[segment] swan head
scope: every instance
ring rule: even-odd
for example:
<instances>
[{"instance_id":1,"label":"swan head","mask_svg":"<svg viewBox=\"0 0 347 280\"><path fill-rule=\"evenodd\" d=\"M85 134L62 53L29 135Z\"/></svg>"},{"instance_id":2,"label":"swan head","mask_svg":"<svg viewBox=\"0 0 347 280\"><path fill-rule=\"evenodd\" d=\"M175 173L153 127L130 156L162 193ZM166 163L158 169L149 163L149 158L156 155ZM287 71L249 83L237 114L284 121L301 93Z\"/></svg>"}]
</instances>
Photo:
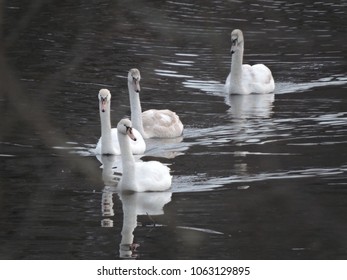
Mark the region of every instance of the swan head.
<instances>
[{"instance_id":1,"label":"swan head","mask_svg":"<svg viewBox=\"0 0 347 280\"><path fill-rule=\"evenodd\" d=\"M243 38L243 34L241 30L240 29L236 29L231 32L231 49L230 51L232 55L239 50L242 50L243 48L244 39Z\"/></svg>"},{"instance_id":2,"label":"swan head","mask_svg":"<svg viewBox=\"0 0 347 280\"><path fill-rule=\"evenodd\" d=\"M140 91L140 82L141 78L140 71L138 69L134 68L132 69L130 69L128 73L128 84L132 87L134 91L139 93Z\"/></svg>"},{"instance_id":3,"label":"swan head","mask_svg":"<svg viewBox=\"0 0 347 280\"><path fill-rule=\"evenodd\" d=\"M98 96L100 105L100 110L103 112L105 112L107 105L110 102L111 98L111 94L109 90L107 89L101 89L99 92Z\"/></svg>"},{"instance_id":4,"label":"swan head","mask_svg":"<svg viewBox=\"0 0 347 280\"><path fill-rule=\"evenodd\" d=\"M131 121L128 119L123 119L118 123L117 128L118 132L122 133L124 135L128 135L131 140L136 141L136 138L133 133L133 130Z\"/></svg>"}]
</instances>

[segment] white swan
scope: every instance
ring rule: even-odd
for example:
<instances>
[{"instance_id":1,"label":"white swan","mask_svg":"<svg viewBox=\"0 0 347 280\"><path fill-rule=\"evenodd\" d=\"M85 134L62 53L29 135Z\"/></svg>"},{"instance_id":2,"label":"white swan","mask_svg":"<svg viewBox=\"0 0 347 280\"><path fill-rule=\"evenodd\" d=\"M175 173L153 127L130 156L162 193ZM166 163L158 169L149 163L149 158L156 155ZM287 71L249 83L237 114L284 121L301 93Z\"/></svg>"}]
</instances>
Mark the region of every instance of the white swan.
<instances>
[{"instance_id":1,"label":"white swan","mask_svg":"<svg viewBox=\"0 0 347 280\"><path fill-rule=\"evenodd\" d=\"M176 113L169 110L159 110L153 109L142 112L139 94L140 92L140 80L141 78L139 70L134 68L128 72L128 87L130 100L131 114L131 119L135 128L141 133L144 138L172 138L181 136L183 131L183 125Z\"/></svg>"},{"instance_id":2,"label":"white swan","mask_svg":"<svg viewBox=\"0 0 347 280\"><path fill-rule=\"evenodd\" d=\"M118 138L120 146L123 171L119 184L120 190L123 191L137 192L154 191L163 191L169 189L171 186L172 177L170 174L170 170L168 167L157 161L141 162L136 162L131 152L130 139L137 141L133 133L132 124L130 120L126 119L122 119L118 124L117 128L118 132Z\"/></svg>"},{"instance_id":3,"label":"white swan","mask_svg":"<svg viewBox=\"0 0 347 280\"><path fill-rule=\"evenodd\" d=\"M239 94L262 93L260 94L270 93L274 91L275 85L270 69L263 64L256 64L252 66L246 64L242 64L243 60L244 44L244 39L242 31L238 29L234 29L231 34L231 44L232 42L231 50L231 70L226 80L225 87L225 91L229 94Z\"/></svg>"},{"instance_id":4,"label":"white swan","mask_svg":"<svg viewBox=\"0 0 347 280\"><path fill-rule=\"evenodd\" d=\"M118 138L117 129L115 128L111 129L110 115L110 111L111 95L110 91L106 89L101 89L98 94L99 102L99 106L101 125L101 136L94 151L96 155L97 154L108 154L119 155L121 152L119 145ZM133 154L143 154L146 149L146 145L144 140L140 133L136 130L133 130L134 134L137 139L136 142L131 143L131 150Z\"/></svg>"}]
</instances>

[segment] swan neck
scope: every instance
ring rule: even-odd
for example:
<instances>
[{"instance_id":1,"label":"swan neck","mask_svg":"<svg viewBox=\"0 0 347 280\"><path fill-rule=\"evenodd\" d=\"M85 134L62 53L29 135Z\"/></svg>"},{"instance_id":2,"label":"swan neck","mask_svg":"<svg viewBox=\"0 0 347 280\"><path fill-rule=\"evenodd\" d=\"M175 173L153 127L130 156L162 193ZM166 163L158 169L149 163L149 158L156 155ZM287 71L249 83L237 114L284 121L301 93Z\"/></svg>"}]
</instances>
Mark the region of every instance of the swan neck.
<instances>
[{"instance_id":1,"label":"swan neck","mask_svg":"<svg viewBox=\"0 0 347 280\"><path fill-rule=\"evenodd\" d=\"M122 189L123 191L128 190L133 191L130 186L134 186L135 172L135 160L133 156L130 144L130 141L132 141L128 136L118 132L118 139L120 147L121 153L121 157L123 169L122 179Z\"/></svg>"},{"instance_id":2,"label":"swan neck","mask_svg":"<svg viewBox=\"0 0 347 280\"><path fill-rule=\"evenodd\" d=\"M131 84L128 83L129 96L130 100L131 114L131 119L133 127L139 131L144 138L144 132L142 118L142 110L140 100L139 92L137 92L132 88Z\"/></svg>"},{"instance_id":3,"label":"swan neck","mask_svg":"<svg viewBox=\"0 0 347 280\"><path fill-rule=\"evenodd\" d=\"M242 70L243 56L243 48L237 51L232 55L231 64L231 72L232 76L237 77L241 77Z\"/></svg>"},{"instance_id":4,"label":"swan neck","mask_svg":"<svg viewBox=\"0 0 347 280\"><path fill-rule=\"evenodd\" d=\"M105 111L103 113L101 108L100 106L100 110L101 129L101 141L102 153L109 153L113 150L112 139L111 129L110 112L110 105L109 103L106 107Z\"/></svg>"}]
</instances>

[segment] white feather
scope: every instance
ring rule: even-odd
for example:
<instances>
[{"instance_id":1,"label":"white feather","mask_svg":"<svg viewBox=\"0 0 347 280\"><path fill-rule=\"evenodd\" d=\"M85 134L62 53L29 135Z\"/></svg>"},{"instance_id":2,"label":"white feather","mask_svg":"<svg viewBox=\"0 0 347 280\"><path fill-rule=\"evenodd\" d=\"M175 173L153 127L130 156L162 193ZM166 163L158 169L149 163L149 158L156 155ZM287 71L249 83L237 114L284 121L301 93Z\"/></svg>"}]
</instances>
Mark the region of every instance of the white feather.
<instances>
[{"instance_id":1,"label":"white feather","mask_svg":"<svg viewBox=\"0 0 347 280\"><path fill-rule=\"evenodd\" d=\"M131 152L130 145L130 141L129 137L133 137L131 130L132 122L127 119L122 119L117 126L118 132L118 136L121 152L123 171L119 184L121 191L139 192L154 191L165 191L171 187L172 177L170 174L170 169L166 166L158 161L140 162L135 161L134 157Z\"/></svg>"},{"instance_id":2,"label":"white feather","mask_svg":"<svg viewBox=\"0 0 347 280\"><path fill-rule=\"evenodd\" d=\"M121 155L121 150L119 144L118 137L117 128L111 128L110 114L111 94L108 89L101 89L98 96L99 98L99 106L101 125L101 135L94 151L95 154L106 154ZM144 154L146 149L146 145L141 133L134 129L133 133L136 138L136 141L132 141L131 145L131 150L133 154Z\"/></svg>"},{"instance_id":3,"label":"white feather","mask_svg":"<svg viewBox=\"0 0 347 280\"><path fill-rule=\"evenodd\" d=\"M271 72L269 68L263 64L257 64L252 66L247 64L242 64L243 60L244 44L244 40L243 35L241 30L236 29L232 31L231 36L232 45L231 50L232 57L231 66L231 70L226 80L225 87L226 93L231 94L239 94L262 93L260 94L270 93L274 91L275 85L273 77Z\"/></svg>"},{"instance_id":4,"label":"white feather","mask_svg":"<svg viewBox=\"0 0 347 280\"><path fill-rule=\"evenodd\" d=\"M141 78L139 70L134 68L129 71L128 76L128 87L130 100L131 112L131 117L134 127L141 133L144 138L173 138L181 136L183 132L183 125L176 113L170 110L165 109L163 110L157 110L153 109L142 112L139 93L140 93L140 80Z\"/></svg>"}]
</instances>

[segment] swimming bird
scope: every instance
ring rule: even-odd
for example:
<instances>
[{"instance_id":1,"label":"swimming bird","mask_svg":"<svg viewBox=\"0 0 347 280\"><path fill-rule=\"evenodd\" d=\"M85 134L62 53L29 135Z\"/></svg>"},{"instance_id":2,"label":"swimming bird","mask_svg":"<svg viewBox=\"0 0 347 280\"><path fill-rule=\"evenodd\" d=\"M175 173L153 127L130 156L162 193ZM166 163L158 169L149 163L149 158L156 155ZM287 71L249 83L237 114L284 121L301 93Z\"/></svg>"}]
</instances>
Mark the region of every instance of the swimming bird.
<instances>
[{"instance_id":1,"label":"swimming bird","mask_svg":"<svg viewBox=\"0 0 347 280\"><path fill-rule=\"evenodd\" d=\"M94 151L95 154L106 154L119 155L121 152L118 140L117 128L111 128L110 112L111 96L111 92L107 89L101 89L98 94L99 104L99 108L101 124L101 136ZM136 142L131 143L131 152L134 154L143 154L146 149L146 144L143 138L139 132L135 128L133 132L137 140Z\"/></svg>"},{"instance_id":2,"label":"swimming bird","mask_svg":"<svg viewBox=\"0 0 347 280\"><path fill-rule=\"evenodd\" d=\"M274 92L275 85L273 77L271 72L269 68L263 64L257 64L253 65L243 64L244 43L244 39L242 31L238 29L236 29L231 32L231 69L230 73L226 79L225 88L226 93L231 94L243 94L258 93L262 94Z\"/></svg>"},{"instance_id":3,"label":"swimming bird","mask_svg":"<svg viewBox=\"0 0 347 280\"><path fill-rule=\"evenodd\" d=\"M117 128L118 138L121 151L121 155L123 170L119 183L120 190L123 192L135 192L158 191L163 191L167 190L171 187L172 177L170 174L170 169L159 161L151 161L145 162L139 161L135 161L134 157L131 152L130 140L135 141L137 140L133 132L132 124L129 119L123 119L118 123Z\"/></svg>"},{"instance_id":4,"label":"swimming bird","mask_svg":"<svg viewBox=\"0 0 347 280\"><path fill-rule=\"evenodd\" d=\"M143 112L142 111L140 100L140 83L141 77L140 72L137 68L132 68L128 73L128 88L130 101L131 113L131 119L134 126L142 135L145 138L172 138L181 136L183 132L183 125L176 113L168 109L162 110L151 109Z\"/></svg>"}]
</instances>

